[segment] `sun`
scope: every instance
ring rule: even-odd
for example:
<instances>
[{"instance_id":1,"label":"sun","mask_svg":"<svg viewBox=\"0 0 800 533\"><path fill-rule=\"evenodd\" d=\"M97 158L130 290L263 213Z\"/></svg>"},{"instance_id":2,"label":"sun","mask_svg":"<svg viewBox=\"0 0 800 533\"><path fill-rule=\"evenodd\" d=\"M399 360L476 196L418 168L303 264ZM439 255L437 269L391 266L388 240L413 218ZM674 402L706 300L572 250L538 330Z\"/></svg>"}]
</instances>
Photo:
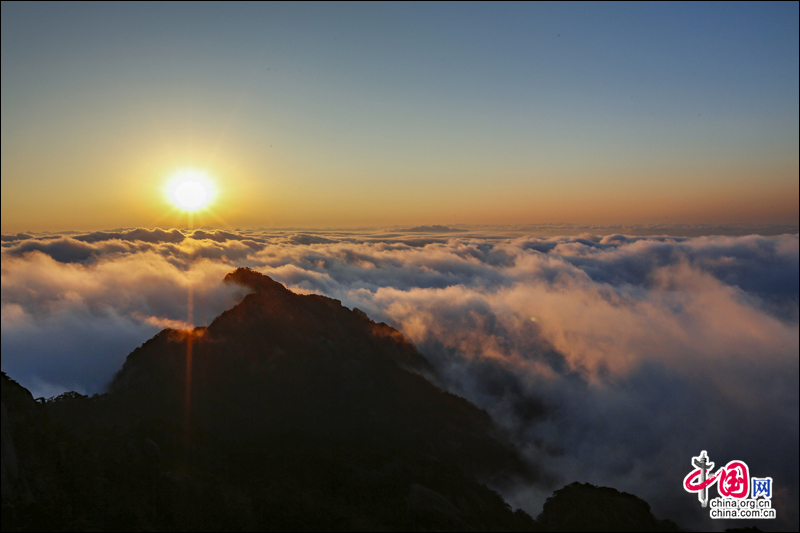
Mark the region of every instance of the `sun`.
<instances>
[{"instance_id":1,"label":"sun","mask_svg":"<svg viewBox=\"0 0 800 533\"><path fill-rule=\"evenodd\" d=\"M208 178L205 172L194 170L182 170L175 173L169 181L167 187L167 194L171 202L178 207L187 211L194 211L206 207L212 201L214 194L214 190L211 182Z\"/></svg>"}]
</instances>

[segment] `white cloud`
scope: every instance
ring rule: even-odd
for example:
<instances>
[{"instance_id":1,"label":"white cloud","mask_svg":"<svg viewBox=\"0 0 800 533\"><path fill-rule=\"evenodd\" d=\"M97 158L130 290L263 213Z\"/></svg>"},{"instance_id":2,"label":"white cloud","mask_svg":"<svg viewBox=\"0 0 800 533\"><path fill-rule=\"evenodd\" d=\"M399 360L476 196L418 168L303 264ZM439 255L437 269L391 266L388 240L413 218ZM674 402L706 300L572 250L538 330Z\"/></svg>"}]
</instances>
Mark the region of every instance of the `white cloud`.
<instances>
[{"instance_id":1,"label":"white cloud","mask_svg":"<svg viewBox=\"0 0 800 533\"><path fill-rule=\"evenodd\" d=\"M577 480L612 485L650 500L657 513L707 528L680 485L692 455L705 448L720 461L744 459L755 475L771 476L796 499L798 482L798 236L704 236L692 238L622 236L484 238L471 232L421 240L419 235L336 232L197 231L192 234L140 229L44 239L24 235L4 241L2 264L3 369L23 384L47 383L50 390L76 386L95 393L119 367L126 354L162 326L184 326L187 319L189 286L194 288L194 324L204 324L242 297L242 292L220 282L236 266L254 267L299 292L315 292L337 298L397 327L416 343L440 373L443 385L483 407L518 440L530 460L560 475L562 483ZM787 524L796 524L797 516L786 509ZM526 499L522 490L515 501Z\"/></svg>"}]
</instances>

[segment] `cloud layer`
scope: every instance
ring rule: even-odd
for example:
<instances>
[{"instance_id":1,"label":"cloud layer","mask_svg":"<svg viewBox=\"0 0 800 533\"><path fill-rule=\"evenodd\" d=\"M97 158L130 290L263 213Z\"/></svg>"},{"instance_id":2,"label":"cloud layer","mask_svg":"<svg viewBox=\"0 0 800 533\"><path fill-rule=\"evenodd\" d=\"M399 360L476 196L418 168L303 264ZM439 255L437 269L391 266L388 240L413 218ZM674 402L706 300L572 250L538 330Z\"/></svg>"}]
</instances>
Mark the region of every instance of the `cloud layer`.
<instances>
[{"instance_id":1,"label":"cloud layer","mask_svg":"<svg viewBox=\"0 0 800 533\"><path fill-rule=\"evenodd\" d=\"M297 291L325 294L397 327L416 343L440 373L441 385L485 408L516 440L528 458L551 472L554 486L504 488L510 499L534 512L551 489L574 480L610 485L635 493L652 503L656 513L695 527L732 527L705 520L695 498L680 487L692 457L704 448L718 465L737 458L746 461L754 475L774 477L779 523L797 527L798 467L798 236L637 237L623 234L536 238L462 232L428 232L325 232L124 230L83 234L2 236L2 369L40 395L69 389L97 393L121 365L126 354L161 328L205 323L243 297L242 291L219 283L237 265L258 269ZM189 288L193 294L193 316L189 317Z\"/></svg>"}]
</instances>

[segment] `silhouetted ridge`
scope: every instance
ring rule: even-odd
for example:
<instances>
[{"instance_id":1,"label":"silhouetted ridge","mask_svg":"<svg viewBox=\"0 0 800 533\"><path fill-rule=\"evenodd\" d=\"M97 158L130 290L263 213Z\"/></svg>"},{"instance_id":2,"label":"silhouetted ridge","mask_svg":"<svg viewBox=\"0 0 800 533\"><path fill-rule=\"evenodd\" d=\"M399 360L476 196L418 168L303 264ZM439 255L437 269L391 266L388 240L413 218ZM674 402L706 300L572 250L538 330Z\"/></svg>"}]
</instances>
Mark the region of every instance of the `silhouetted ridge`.
<instances>
[{"instance_id":1,"label":"silhouetted ridge","mask_svg":"<svg viewBox=\"0 0 800 533\"><path fill-rule=\"evenodd\" d=\"M297 295L263 274L242 267L225 277L225 281L244 285L252 290L240 303L219 316L206 328L196 328L192 333L192 358L189 415L192 428L207 430L222 439L260 439L298 431L323 438L344 439L358 446L404 446L487 476L502 476L510 472L528 477L535 476L499 434L487 414L461 398L438 389L422 376L434 373L424 357L398 331L385 324L372 322L361 310L344 308L338 300L316 295ZM164 330L130 354L109 388L109 401L131 423L158 416L178 423L186 417L187 344L189 331Z\"/></svg>"},{"instance_id":2,"label":"silhouetted ridge","mask_svg":"<svg viewBox=\"0 0 800 533\"><path fill-rule=\"evenodd\" d=\"M246 267L241 267L225 276L224 281L228 283L235 283L249 288L258 293L273 291L280 291L291 292L281 284L273 280L269 277L265 275Z\"/></svg>"},{"instance_id":3,"label":"silhouetted ridge","mask_svg":"<svg viewBox=\"0 0 800 533\"><path fill-rule=\"evenodd\" d=\"M131 353L105 393L89 397L70 392L43 403L34 400L28 391L2 374L3 454L2 530L521 530L608 527L651 529L670 525L655 521L646 503L616 490L570 485L548 500L539 523L520 510L513 512L500 496L477 479L535 481L538 475L503 438L486 413L458 396L440 390L422 376L434 373L423 357L397 330L320 295L296 295L268 277L248 269L238 269L224 278L254 291L207 326L189 331L165 329ZM571 514L588 512L593 520L575 522Z\"/></svg>"},{"instance_id":4,"label":"silhouetted ridge","mask_svg":"<svg viewBox=\"0 0 800 533\"><path fill-rule=\"evenodd\" d=\"M537 518L538 526L548 531L679 531L677 525L669 520L659 520L655 518L647 502L633 495L608 487L600 487L586 483L575 482L556 491L544 503L542 512Z\"/></svg>"}]
</instances>

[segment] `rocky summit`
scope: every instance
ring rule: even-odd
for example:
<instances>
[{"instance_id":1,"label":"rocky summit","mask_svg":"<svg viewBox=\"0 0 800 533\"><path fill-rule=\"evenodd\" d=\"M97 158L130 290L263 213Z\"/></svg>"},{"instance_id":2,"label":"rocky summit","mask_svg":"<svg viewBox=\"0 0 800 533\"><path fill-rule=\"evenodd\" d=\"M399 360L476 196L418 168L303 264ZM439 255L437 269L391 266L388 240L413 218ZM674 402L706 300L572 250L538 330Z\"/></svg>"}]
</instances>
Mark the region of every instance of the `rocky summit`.
<instances>
[{"instance_id":1,"label":"rocky summit","mask_svg":"<svg viewBox=\"0 0 800 533\"><path fill-rule=\"evenodd\" d=\"M225 282L243 285L251 291L239 304L217 317L209 326L188 331L165 329L131 353L104 393L90 397L71 392L49 400L34 400L28 391L4 374L2 378L2 530L451 530L527 530L581 528L585 523L572 519L566 492L547 504L538 522L520 510L514 511L484 483L539 482L539 473L524 461L483 410L437 387L435 373L421 354L398 331L332 299L316 295L298 295L264 275L242 267L225 277ZM662 528L646 507L623 497L608 504L622 504L623 521L602 522L607 526ZM576 512L586 513L584 492Z\"/></svg>"}]
</instances>

